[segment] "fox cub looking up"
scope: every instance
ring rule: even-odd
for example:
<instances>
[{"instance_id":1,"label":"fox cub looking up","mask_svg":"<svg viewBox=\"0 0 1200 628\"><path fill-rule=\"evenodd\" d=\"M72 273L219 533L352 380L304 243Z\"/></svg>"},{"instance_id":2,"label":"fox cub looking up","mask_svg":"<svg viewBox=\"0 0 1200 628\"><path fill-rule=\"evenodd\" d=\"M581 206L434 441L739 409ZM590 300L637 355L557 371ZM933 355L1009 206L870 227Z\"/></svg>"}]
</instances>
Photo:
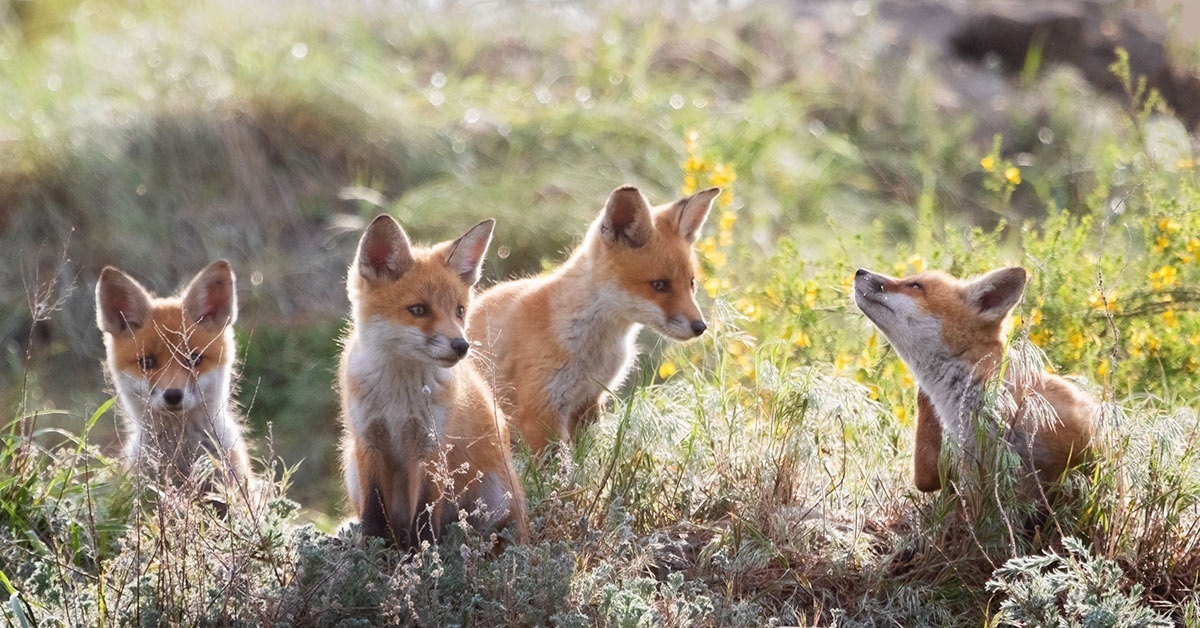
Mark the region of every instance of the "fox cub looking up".
<instances>
[{"instance_id":1,"label":"fox cub looking up","mask_svg":"<svg viewBox=\"0 0 1200 628\"><path fill-rule=\"evenodd\" d=\"M525 536L524 495L513 466L506 418L494 411L491 395L467 357L466 313L495 221L482 221L458 239L426 249L413 246L398 222L384 214L372 222L362 237L347 279L352 321L342 355L339 375L345 433L343 459L346 487L364 534L388 538L406 547L436 536L465 509L483 507L472 522L478 530L513 523L518 541Z\"/></svg>"},{"instance_id":2,"label":"fox cub looking up","mask_svg":"<svg viewBox=\"0 0 1200 628\"><path fill-rule=\"evenodd\" d=\"M602 403L604 392L619 387L636 354L635 338L643 324L675 340L684 341L700 336L707 328L695 299L695 260L691 249L720 190L714 187L653 210L637 188L626 186L616 189L574 253L561 267L543 276L500 283L482 294L471 314L471 339L481 342L492 367L491 380L506 412L513 417L523 438L535 452L543 449L551 439L569 440Z\"/></svg>"},{"instance_id":3,"label":"fox cub looking up","mask_svg":"<svg viewBox=\"0 0 1200 628\"><path fill-rule=\"evenodd\" d=\"M113 266L103 268L96 289L97 323L104 336L107 353L107 369L118 394L124 420L126 467L160 471L161 477L178 482L191 480L196 462L204 456L213 459L219 479L231 485L248 479L248 458L239 421L230 407L231 383L235 353L233 327L237 314L235 277L227 261L217 261L199 272L177 298L156 298L136 281Z\"/></svg>"},{"instance_id":4,"label":"fox cub looking up","mask_svg":"<svg viewBox=\"0 0 1200 628\"><path fill-rule=\"evenodd\" d=\"M966 451L972 440L973 417L983 400L986 383L1001 362L1004 354L1003 321L1021 297L1027 279L1024 268L1014 267L994 271L973 281L961 281L938 271L898 279L860 269L856 272L854 296L856 304L882 332L911 369L919 386L916 448L914 454L914 482L919 491L935 491L941 487L938 465L943 433L956 440ZM1024 372L1010 363L1004 374L1004 385L1016 405L1011 409L1009 438L1018 452L1044 483L1057 480L1069 466L1088 460L1098 404L1063 378L1041 372Z\"/></svg>"}]
</instances>

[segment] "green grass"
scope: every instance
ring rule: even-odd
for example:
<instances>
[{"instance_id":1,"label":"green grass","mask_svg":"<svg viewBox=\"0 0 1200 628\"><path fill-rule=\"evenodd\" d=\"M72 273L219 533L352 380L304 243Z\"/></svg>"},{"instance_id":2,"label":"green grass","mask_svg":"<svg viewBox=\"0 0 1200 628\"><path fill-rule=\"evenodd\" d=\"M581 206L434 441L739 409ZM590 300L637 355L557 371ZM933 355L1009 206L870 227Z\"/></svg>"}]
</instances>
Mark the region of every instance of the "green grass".
<instances>
[{"instance_id":1,"label":"green grass","mask_svg":"<svg viewBox=\"0 0 1200 628\"><path fill-rule=\"evenodd\" d=\"M327 6L57 0L0 7L0 250L12 253L0 281L0 406L8 416L0 456L0 581L12 599L2 612L8 624L524 625L971 625L1050 621L1199 624L1200 408L1200 180L1187 134L1145 94L1133 112L1093 93L1073 71L1052 68L1014 84L996 141L971 111L930 105L944 85L932 50L896 58L881 53L877 18L868 16L828 43L798 34L785 7L764 5L700 16L677 4L598 7L504 3L485 12L455 5L433 12L421 3L332 10ZM499 219L485 283L557 264L616 185L635 182L657 203L714 180L732 190L710 220L700 247L711 333L686 346L644 335L645 354L629 384L577 446L541 461L518 455L534 530L529 544L497 548L470 532L405 556L334 530L346 515L338 467L335 362L346 311L343 277L360 229L373 214L388 210L420 241L442 241L488 215ZM953 494L921 495L911 485L915 391L896 355L850 303L848 283L858 266L896 275L932 266L966 276L1010 262L1025 265L1032 278L1013 325L1013 342L1097 396L1110 411L1101 431L1108 455L1089 481L1073 475L1055 507L1019 513L1002 478L994 501L964 510ZM253 499L237 497L228 519L122 471L109 456L118 450L91 294L100 267L111 262L165 293L218 256L231 259L239 278L240 401L266 486Z\"/></svg>"}]
</instances>

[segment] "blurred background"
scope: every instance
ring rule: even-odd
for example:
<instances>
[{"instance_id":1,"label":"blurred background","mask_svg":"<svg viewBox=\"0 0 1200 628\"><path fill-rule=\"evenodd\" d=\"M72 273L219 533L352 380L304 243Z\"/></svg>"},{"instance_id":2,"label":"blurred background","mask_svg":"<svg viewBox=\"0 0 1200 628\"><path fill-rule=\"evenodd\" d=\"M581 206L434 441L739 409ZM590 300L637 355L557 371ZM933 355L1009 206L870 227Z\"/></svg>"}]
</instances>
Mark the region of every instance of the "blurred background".
<instances>
[{"instance_id":1,"label":"blurred background","mask_svg":"<svg viewBox=\"0 0 1200 628\"><path fill-rule=\"evenodd\" d=\"M874 260L882 251L913 251L922 214L963 230L1038 220L1049 210L1094 204L1099 172L1110 199L1124 194L1121 166L1096 168L1080 147L1105 146L1146 100L1111 68L1119 60L1161 95L1163 112L1137 127L1147 158L1169 170L1193 168L1193 131L1200 122L1199 4L1177 2L892 0L632 2L393 0L350 3L328 1L5 0L0 6L0 399L6 412L72 428L110 396L102 371L103 346L94 322L94 281L104 264L117 265L160 294L170 294L212 259L229 258L239 278L241 377L238 398L260 452L297 465L292 495L316 517L342 509L336 445L340 429L333 378L347 307L343 277L362 226L378 212L390 212L420 241L441 241L488 216L500 221L485 268L485 284L536 271L560 261L615 186L633 182L655 202L672 200L691 184L689 158L719 158L737 217L736 255L720 298L733 301L785 237L800 259L857 259L844 245L853 235ZM1016 168L995 194L987 154ZM115 416L92 434L115 449Z\"/></svg>"}]
</instances>

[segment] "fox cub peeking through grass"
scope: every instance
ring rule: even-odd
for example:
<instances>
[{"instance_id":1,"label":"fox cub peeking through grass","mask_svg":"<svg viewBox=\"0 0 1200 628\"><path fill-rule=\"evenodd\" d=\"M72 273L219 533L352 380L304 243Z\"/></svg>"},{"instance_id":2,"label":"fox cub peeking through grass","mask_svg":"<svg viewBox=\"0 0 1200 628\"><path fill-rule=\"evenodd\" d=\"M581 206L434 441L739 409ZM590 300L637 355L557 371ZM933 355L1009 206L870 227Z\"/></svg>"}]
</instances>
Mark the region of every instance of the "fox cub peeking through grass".
<instances>
[{"instance_id":1,"label":"fox cub peeking through grass","mask_svg":"<svg viewBox=\"0 0 1200 628\"><path fill-rule=\"evenodd\" d=\"M684 342L701 335L707 328L695 299L695 263L692 247L720 190L714 187L653 210L638 189L625 185L613 191L577 249L563 265L546 275L501 283L483 293L471 314L471 339L481 342L491 367L491 380L504 407L533 451L541 451L551 439L570 440L602 403L604 392L620 386L636 355L635 338L643 324L670 338Z\"/></svg>"},{"instance_id":2,"label":"fox cub peeking through grass","mask_svg":"<svg viewBox=\"0 0 1200 628\"><path fill-rule=\"evenodd\" d=\"M973 439L973 417L983 402L986 384L1004 359L1003 321L1022 296L1027 274L1021 267L999 269L972 281L961 281L937 270L899 279L859 269L855 277L854 299L857 306L881 330L912 371L919 386L916 445L914 455L914 478L917 489L928 492L941 488L938 464L943 435L953 438L967 452ZM1009 425L1008 437L1019 455L1043 483L1057 481L1069 467L1089 459L1098 404L1066 380L1039 370L1014 368L1011 363L1005 368L1003 385L1015 403L1004 412Z\"/></svg>"},{"instance_id":3,"label":"fox cub peeking through grass","mask_svg":"<svg viewBox=\"0 0 1200 628\"><path fill-rule=\"evenodd\" d=\"M161 472L161 478L183 483L192 480L196 462L206 457L214 461L217 478L229 485L247 480L249 465L240 422L231 408L231 383L235 354L233 327L237 314L234 272L226 261L217 261L199 272L177 298L156 298L131 277L111 266L103 268L96 289L97 321L106 343L108 372L117 391L124 420L125 466Z\"/></svg>"},{"instance_id":4,"label":"fox cub peeking through grass","mask_svg":"<svg viewBox=\"0 0 1200 628\"><path fill-rule=\"evenodd\" d=\"M494 226L492 219L480 223L455 240L427 248L414 247L399 224L388 215L380 215L370 224L361 239L347 279L352 321L343 349L339 375L345 433L343 454L345 484L364 534L387 538L404 546L413 546L421 539L436 539L446 525L458 519L458 509L471 510L472 525L483 530L512 523L518 541L526 535L524 496L512 461L510 439L505 417L494 410L491 394L467 357L466 312Z\"/></svg>"}]
</instances>

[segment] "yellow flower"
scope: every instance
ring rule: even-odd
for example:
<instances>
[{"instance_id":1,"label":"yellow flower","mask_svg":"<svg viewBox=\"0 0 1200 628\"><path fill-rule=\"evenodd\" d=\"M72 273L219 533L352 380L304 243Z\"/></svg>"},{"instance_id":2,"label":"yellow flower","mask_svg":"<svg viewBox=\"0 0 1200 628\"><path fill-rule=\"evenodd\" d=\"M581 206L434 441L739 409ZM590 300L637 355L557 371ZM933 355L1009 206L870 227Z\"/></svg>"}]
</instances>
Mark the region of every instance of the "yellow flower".
<instances>
[{"instance_id":1,"label":"yellow flower","mask_svg":"<svg viewBox=\"0 0 1200 628\"><path fill-rule=\"evenodd\" d=\"M995 158L990 155L983 157L980 161L980 165L985 171L990 172L994 170L995 166Z\"/></svg>"},{"instance_id":2,"label":"yellow flower","mask_svg":"<svg viewBox=\"0 0 1200 628\"><path fill-rule=\"evenodd\" d=\"M683 165L685 172L690 172L699 173L706 172L712 167L703 158L694 154L689 156Z\"/></svg>"},{"instance_id":3,"label":"yellow flower","mask_svg":"<svg viewBox=\"0 0 1200 628\"><path fill-rule=\"evenodd\" d=\"M719 221L719 231L730 231L737 219L737 213L730 211L722 211Z\"/></svg>"},{"instance_id":4,"label":"yellow flower","mask_svg":"<svg viewBox=\"0 0 1200 628\"><path fill-rule=\"evenodd\" d=\"M715 298L718 293L720 292L721 284L719 279L715 277L709 277L703 281L703 287L710 298Z\"/></svg>"},{"instance_id":5,"label":"yellow flower","mask_svg":"<svg viewBox=\"0 0 1200 628\"><path fill-rule=\"evenodd\" d=\"M811 346L811 338L806 332L800 331L795 336L793 343L797 348L806 348Z\"/></svg>"},{"instance_id":6,"label":"yellow flower","mask_svg":"<svg viewBox=\"0 0 1200 628\"><path fill-rule=\"evenodd\" d=\"M1088 300L1088 304L1091 309L1104 309L1110 312L1116 311L1117 307L1116 299L1117 293L1115 290L1109 293L1106 298L1098 289L1092 293Z\"/></svg>"},{"instance_id":7,"label":"yellow flower","mask_svg":"<svg viewBox=\"0 0 1200 628\"><path fill-rule=\"evenodd\" d=\"M1174 328L1177 324L1177 319L1175 311L1172 309L1164 311L1161 315L1162 319L1164 323L1168 328Z\"/></svg>"},{"instance_id":8,"label":"yellow flower","mask_svg":"<svg viewBox=\"0 0 1200 628\"><path fill-rule=\"evenodd\" d=\"M1036 307L1031 310L1030 317L1030 326L1033 327L1040 325L1043 320L1043 316L1042 311Z\"/></svg>"},{"instance_id":9,"label":"yellow flower","mask_svg":"<svg viewBox=\"0 0 1200 628\"><path fill-rule=\"evenodd\" d=\"M1019 185L1021 182L1021 174L1020 169L1014 166L1011 166L1005 170L1005 178L1011 185Z\"/></svg>"},{"instance_id":10,"label":"yellow flower","mask_svg":"<svg viewBox=\"0 0 1200 628\"><path fill-rule=\"evenodd\" d=\"M1195 161L1191 159L1182 159L1177 162L1177 167L1181 169L1191 169L1195 167Z\"/></svg>"},{"instance_id":11,"label":"yellow flower","mask_svg":"<svg viewBox=\"0 0 1200 628\"><path fill-rule=\"evenodd\" d=\"M848 354L841 354L836 357L834 364L834 372L840 372L843 370L855 360L855 356Z\"/></svg>"},{"instance_id":12,"label":"yellow flower","mask_svg":"<svg viewBox=\"0 0 1200 628\"><path fill-rule=\"evenodd\" d=\"M912 387L915 383L913 376L902 361L897 361L896 364L900 373L902 385L906 388Z\"/></svg>"},{"instance_id":13,"label":"yellow flower","mask_svg":"<svg viewBox=\"0 0 1200 628\"><path fill-rule=\"evenodd\" d=\"M1178 272L1174 266L1169 265L1165 265L1147 275L1149 277L1152 289L1159 290L1175 285L1179 283Z\"/></svg>"},{"instance_id":14,"label":"yellow flower","mask_svg":"<svg viewBox=\"0 0 1200 628\"><path fill-rule=\"evenodd\" d=\"M747 316L752 316L756 313L757 309L756 305L752 302L744 298L739 300L735 303L735 307L740 311Z\"/></svg>"},{"instance_id":15,"label":"yellow flower","mask_svg":"<svg viewBox=\"0 0 1200 628\"><path fill-rule=\"evenodd\" d=\"M908 425L909 421L908 420L907 411L904 405L895 405L893 408L893 413L897 420L901 425Z\"/></svg>"},{"instance_id":16,"label":"yellow flower","mask_svg":"<svg viewBox=\"0 0 1200 628\"><path fill-rule=\"evenodd\" d=\"M1157 224L1159 230L1168 234L1172 234L1178 231L1181 227L1179 223L1170 217L1160 218Z\"/></svg>"},{"instance_id":17,"label":"yellow flower","mask_svg":"<svg viewBox=\"0 0 1200 628\"><path fill-rule=\"evenodd\" d=\"M712 172L710 176L710 182L713 186L722 187L726 187L736 181L737 176L733 168L723 163L718 163L712 166Z\"/></svg>"},{"instance_id":18,"label":"yellow flower","mask_svg":"<svg viewBox=\"0 0 1200 628\"><path fill-rule=\"evenodd\" d=\"M666 361L661 364L658 370L658 376L662 379L666 379L678 372L676 365L670 361Z\"/></svg>"},{"instance_id":19,"label":"yellow flower","mask_svg":"<svg viewBox=\"0 0 1200 628\"><path fill-rule=\"evenodd\" d=\"M1200 345L1200 333L1189 336L1188 341L1189 346L1195 346Z\"/></svg>"},{"instance_id":20,"label":"yellow flower","mask_svg":"<svg viewBox=\"0 0 1200 628\"><path fill-rule=\"evenodd\" d=\"M803 300L804 306L810 309L813 308L817 300L818 293L817 292L817 282L809 280L806 284Z\"/></svg>"},{"instance_id":21,"label":"yellow flower","mask_svg":"<svg viewBox=\"0 0 1200 628\"><path fill-rule=\"evenodd\" d=\"M913 267L915 273L919 273L923 271L924 266L924 262L923 257L919 254L914 254L908 258L907 263Z\"/></svg>"},{"instance_id":22,"label":"yellow flower","mask_svg":"<svg viewBox=\"0 0 1200 628\"><path fill-rule=\"evenodd\" d=\"M1077 331L1072 333L1068 339L1068 343L1077 350L1081 350L1086 343L1085 335Z\"/></svg>"},{"instance_id":23,"label":"yellow flower","mask_svg":"<svg viewBox=\"0 0 1200 628\"><path fill-rule=\"evenodd\" d=\"M1010 318L1012 326L1015 328L1020 328L1023 324L1023 318L1018 314L1013 314Z\"/></svg>"},{"instance_id":24,"label":"yellow flower","mask_svg":"<svg viewBox=\"0 0 1200 628\"><path fill-rule=\"evenodd\" d=\"M1036 346L1044 348L1049 344L1052 336L1051 331L1045 328L1041 328L1031 332L1029 336L1030 341L1034 343Z\"/></svg>"},{"instance_id":25,"label":"yellow flower","mask_svg":"<svg viewBox=\"0 0 1200 628\"><path fill-rule=\"evenodd\" d=\"M1160 252L1166 249L1169 245L1169 239L1163 236L1160 236L1156 238L1153 248L1155 252Z\"/></svg>"},{"instance_id":26,"label":"yellow flower","mask_svg":"<svg viewBox=\"0 0 1200 628\"><path fill-rule=\"evenodd\" d=\"M684 178L684 184L682 187L681 193L686 196L695 193L698 187L698 183L697 178L693 175L686 175Z\"/></svg>"},{"instance_id":27,"label":"yellow flower","mask_svg":"<svg viewBox=\"0 0 1200 628\"><path fill-rule=\"evenodd\" d=\"M1105 378L1109 374L1110 370L1110 365L1108 359L1104 359L1099 361L1097 365L1096 371L1098 378Z\"/></svg>"}]
</instances>

